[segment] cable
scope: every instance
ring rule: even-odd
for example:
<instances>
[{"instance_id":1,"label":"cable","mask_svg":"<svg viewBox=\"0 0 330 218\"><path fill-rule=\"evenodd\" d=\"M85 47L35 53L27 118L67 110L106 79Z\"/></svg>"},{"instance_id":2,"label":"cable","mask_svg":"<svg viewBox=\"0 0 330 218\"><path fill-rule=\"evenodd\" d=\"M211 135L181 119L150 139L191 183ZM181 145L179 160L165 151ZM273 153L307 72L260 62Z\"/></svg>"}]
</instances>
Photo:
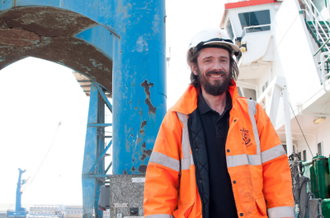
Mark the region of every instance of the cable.
<instances>
[{"instance_id":1,"label":"cable","mask_svg":"<svg viewBox=\"0 0 330 218\"><path fill-rule=\"evenodd\" d=\"M312 156L313 158L314 156L309 145L307 141L304 133L296 116L292 107L291 103L289 103L291 109L297 122L300 129L307 145Z\"/></svg>"},{"instance_id":2,"label":"cable","mask_svg":"<svg viewBox=\"0 0 330 218\"><path fill-rule=\"evenodd\" d=\"M50 151L54 144L54 142L56 138L59 128L61 124L61 122L59 122L54 136L50 147L49 148L43 159L36 172L33 176L29 183L27 184L25 185L27 186L22 187L22 192L23 192L31 185L39 171L44 162L48 155Z\"/></svg>"}]
</instances>

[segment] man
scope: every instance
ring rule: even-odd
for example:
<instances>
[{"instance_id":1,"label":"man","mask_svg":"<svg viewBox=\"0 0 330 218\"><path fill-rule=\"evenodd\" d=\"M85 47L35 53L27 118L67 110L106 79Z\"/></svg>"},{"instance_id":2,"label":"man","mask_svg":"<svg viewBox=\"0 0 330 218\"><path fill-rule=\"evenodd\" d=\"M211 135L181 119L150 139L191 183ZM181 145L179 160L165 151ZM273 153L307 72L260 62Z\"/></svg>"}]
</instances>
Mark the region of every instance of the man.
<instances>
[{"instance_id":1,"label":"man","mask_svg":"<svg viewBox=\"0 0 330 218\"><path fill-rule=\"evenodd\" d=\"M195 217L211 218L220 217L226 218L249 217L294 217L293 199L291 181L291 175L287 157L279 139L267 115L260 105L251 100L239 97L234 79L238 77L238 69L235 61L232 56L239 53L239 48L229 39L224 31L219 29L208 29L197 34L191 41L187 55L187 61L192 71L191 76L191 84L181 98L167 113L160 128L149 163L146 176L144 200L144 213L146 218Z\"/></svg>"}]
</instances>

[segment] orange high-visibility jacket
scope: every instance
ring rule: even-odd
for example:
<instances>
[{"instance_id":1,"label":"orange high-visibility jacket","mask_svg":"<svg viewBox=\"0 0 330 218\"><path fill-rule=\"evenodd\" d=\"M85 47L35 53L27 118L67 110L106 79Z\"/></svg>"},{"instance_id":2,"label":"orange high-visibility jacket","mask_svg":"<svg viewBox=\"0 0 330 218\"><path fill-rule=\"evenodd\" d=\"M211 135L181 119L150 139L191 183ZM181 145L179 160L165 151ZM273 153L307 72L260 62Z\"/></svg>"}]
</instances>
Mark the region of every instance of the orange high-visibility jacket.
<instances>
[{"instance_id":1,"label":"orange high-visibility jacket","mask_svg":"<svg viewBox=\"0 0 330 218\"><path fill-rule=\"evenodd\" d=\"M254 102L238 96L236 84L229 87L229 92L232 98L233 106L230 112L229 127L226 144L226 162L231 181L238 217L254 218L259 217L294 217L294 205L291 180L291 174L287 156L276 132L270 120L262 107ZM196 121L191 120L196 109L199 90L190 85L187 90L177 103L167 113L161 125L148 166L146 174L144 198L144 216L148 218L165 218L178 217L183 218L191 217L208 218L208 193L207 162L205 154L206 150L202 150L203 141L200 136L201 128Z\"/></svg>"}]
</instances>

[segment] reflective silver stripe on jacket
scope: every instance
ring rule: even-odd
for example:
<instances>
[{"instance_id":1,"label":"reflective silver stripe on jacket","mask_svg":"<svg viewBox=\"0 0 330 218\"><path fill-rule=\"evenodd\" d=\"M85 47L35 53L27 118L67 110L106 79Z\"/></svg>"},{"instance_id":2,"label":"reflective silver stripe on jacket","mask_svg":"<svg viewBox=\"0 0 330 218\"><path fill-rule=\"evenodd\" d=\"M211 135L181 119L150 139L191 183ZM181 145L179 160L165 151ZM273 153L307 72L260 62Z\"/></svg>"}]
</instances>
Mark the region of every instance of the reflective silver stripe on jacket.
<instances>
[{"instance_id":1,"label":"reflective silver stripe on jacket","mask_svg":"<svg viewBox=\"0 0 330 218\"><path fill-rule=\"evenodd\" d=\"M240 154L242 155L227 156L227 167L232 167L244 165L261 165L261 160L260 155L254 155Z\"/></svg>"},{"instance_id":2,"label":"reflective silver stripe on jacket","mask_svg":"<svg viewBox=\"0 0 330 218\"><path fill-rule=\"evenodd\" d=\"M181 159L181 170L186 170L190 169L190 165L194 165L192 154L190 154L190 158L188 159Z\"/></svg>"},{"instance_id":3,"label":"reflective silver stripe on jacket","mask_svg":"<svg viewBox=\"0 0 330 218\"><path fill-rule=\"evenodd\" d=\"M281 156L284 154L286 154L282 144L280 144L261 153L261 155L250 155L244 154L231 156L227 156L227 165L228 167L232 167L244 165L260 165L268 161L272 160Z\"/></svg>"},{"instance_id":4,"label":"reflective silver stripe on jacket","mask_svg":"<svg viewBox=\"0 0 330 218\"><path fill-rule=\"evenodd\" d=\"M273 208L269 208L268 210L268 214L269 218L273 218L286 217L295 217L295 215L294 208L292 207L275 207Z\"/></svg>"},{"instance_id":5,"label":"reflective silver stripe on jacket","mask_svg":"<svg viewBox=\"0 0 330 218\"><path fill-rule=\"evenodd\" d=\"M267 150L262 152L261 157L262 163L264 163L271 160L281 156L286 153L284 149L282 144L280 144Z\"/></svg>"},{"instance_id":6,"label":"reflective silver stripe on jacket","mask_svg":"<svg viewBox=\"0 0 330 218\"><path fill-rule=\"evenodd\" d=\"M182 149L183 157L181 160L181 170L185 170L190 169L190 165L193 165L193 158L191 153L190 152L190 145L188 129L188 119L187 115L177 112L177 115L179 119L183 125L182 136Z\"/></svg>"},{"instance_id":7,"label":"reflective silver stripe on jacket","mask_svg":"<svg viewBox=\"0 0 330 218\"><path fill-rule=\"evenodd\" d=\"M173 216L172 215L164 214L154 214L156 215L151 215L145 217L147 218L173 218Z\"/></svg>"},{"instance_id":8,"label":"reflective silver stripe on jacket","mask_svg":"<svg viewBox=\"0 0 330 218\"><path fill-rule=\"evenodd\" d=\"M257 147L257 154L260 154L261 152L259 136L256 121L254 116L256 113L256 108L257 102L249 99L247 100L248 106L248 111L251 122L252 123L253 131L254 136Z\"/></svg>"},{"instance_id":9,"label":"reflective silver stripe on jacket","mask_svg":"<svg viewBox=\"0 0 330 218\"><path fill-rule=\"evenodd\" d=\"M151 162L159 164L174 170L178 172L180 172L180 164L179 160L177 160L173 158L167 156L167 155L157 152L152 152L149 162Z\"/></svg>"},{"instance_id":10,"label":"reflective silver stripe on jacket","mask_svg":"<svg viewBox=\"0 0 330 218\"><path fill-rule=\"evenodd\" d=\"M257 103L255 101L247 99L248 107L248 111L250 119L252 124L253 130L253 134L255 139L257 150L257 154L255 155L250 155L244 154L231 156L227 156L227 165L228 167L232 167L244 165L261 165L261 164L281 156L284 154L286 154L284 149L282 145L281 144L262 152L261 151L260 142L256 121L254 116L256 113L256 107Z\"/></svg>"}]
</instances>

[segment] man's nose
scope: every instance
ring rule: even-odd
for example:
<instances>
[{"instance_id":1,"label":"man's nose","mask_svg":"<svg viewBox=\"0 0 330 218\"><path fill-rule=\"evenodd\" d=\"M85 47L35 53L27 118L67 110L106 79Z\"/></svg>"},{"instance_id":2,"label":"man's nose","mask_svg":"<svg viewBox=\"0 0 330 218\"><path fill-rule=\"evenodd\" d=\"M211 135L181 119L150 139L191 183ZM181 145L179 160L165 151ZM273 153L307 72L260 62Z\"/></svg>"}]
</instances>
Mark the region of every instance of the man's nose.
<instances>
[{"instance_id":1,"label":"man's nose","mask_svg":"<svg viewBox=\"0 0 330 218\"><path fill-rule=\"evenodd\" d=\"M223 70L223 66L220 61L215 61L212 67L212 70L219 71Z\"/></svg>"}]
</instances>

